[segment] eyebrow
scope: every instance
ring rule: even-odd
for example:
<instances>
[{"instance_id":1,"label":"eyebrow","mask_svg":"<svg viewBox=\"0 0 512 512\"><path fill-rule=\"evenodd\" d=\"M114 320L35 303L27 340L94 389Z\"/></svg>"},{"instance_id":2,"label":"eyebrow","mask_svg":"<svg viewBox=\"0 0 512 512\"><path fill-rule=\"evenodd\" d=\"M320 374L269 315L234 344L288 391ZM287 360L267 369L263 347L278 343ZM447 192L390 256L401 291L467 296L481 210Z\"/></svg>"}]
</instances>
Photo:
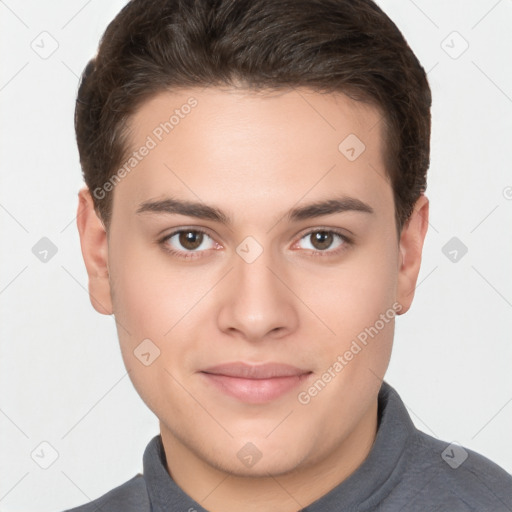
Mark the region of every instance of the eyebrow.
<instances>
[{"instance_id":1,"label":"eyebrow","mask_svg":"<svg viewBox=\"0 0 512 512\"><path fill-rule=\"evenodd\" d=\"M227 225L231 224L231 218L221 210L215 207L209 206L203 203L180 200L173 198L166 198L159 200L151 200L141 203L136 211L136 214L150 213L165 214L178 214L205 220L210 220ZM291 209L285 215L288 221L295 222L333 214L351 211L373 214L374 210L371 206L356 198L344 196L344 197L319 201Z\"/></svg>"}]
</instances>

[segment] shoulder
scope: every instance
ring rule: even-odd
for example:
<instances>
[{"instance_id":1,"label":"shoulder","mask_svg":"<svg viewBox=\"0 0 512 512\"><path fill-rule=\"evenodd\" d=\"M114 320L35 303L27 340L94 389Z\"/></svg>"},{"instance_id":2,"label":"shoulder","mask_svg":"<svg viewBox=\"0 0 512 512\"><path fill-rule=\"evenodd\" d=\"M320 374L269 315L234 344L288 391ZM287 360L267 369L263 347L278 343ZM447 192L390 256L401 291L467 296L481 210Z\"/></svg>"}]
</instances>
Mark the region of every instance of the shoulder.
<instances>
[{"instance_id":1,"label":"shoulder","mask_svg":"<svg viewBox=\"0 0 512 512\"><path fill-rule=\"evenodd\" d=\"M412 448L413 452L410 460L412 464L409 470L417 474L425 486L425 492L435 491L441 500L446 499L454 500L466 506L465 510L475 510L512 511L512 475L484 456L470 449L455 443L447 442L433 437L421 431L417 430L413 438Z\"/></svg>"},{"instance_id":2,"label":"shoulder","mask_svg":"<svg viewBox=\"0 0 512 512\"><path fill-rule=\"evenodd\" d=\"M95 512L99 510L103 512L140 512L149 511L150 507L148 495L144 478L142 474L138 474L121 485L113 489L102 496L88 503L72 509L67 510L64 512Z\"/></svg>"}]
</instances>

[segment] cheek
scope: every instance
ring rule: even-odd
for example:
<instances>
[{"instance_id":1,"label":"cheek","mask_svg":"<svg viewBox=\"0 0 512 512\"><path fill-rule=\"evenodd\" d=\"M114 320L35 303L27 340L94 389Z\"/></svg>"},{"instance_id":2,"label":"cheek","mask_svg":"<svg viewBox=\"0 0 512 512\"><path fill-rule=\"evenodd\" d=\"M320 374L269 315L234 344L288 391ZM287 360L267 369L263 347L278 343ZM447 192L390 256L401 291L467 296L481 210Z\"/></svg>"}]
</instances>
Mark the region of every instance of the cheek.
<instances>
[{"instance_id":1,"label":"cheek","mask_svg":"<svg viewBox=\"0 0 512 512\"><path fill-rule=\"evenodd\" d=\"M117 245L117 253L112 254L111 272L113 288L113 302L122 357L132 383L147 406L158 416L162 416L162 410L168 406L168 400L182 401L187 398L182 396L183 392L174 379L181 382L186 371L184 352L189 337L183 335L183 329L187 324L187 313L198 299L194 291L198 283L186 287L187 276L175 271L170 271L170 266L158 255L150 262L147 247L137 250L136 243ZM175 359L181 363L178 367L172 366Z\"/></svg>"},{"instance_id":2,"label":"cheek","mask_svg":"<svg viewBox=\"0 0 512 512\"><path fill-rule=\"evenodd\" d=\"M394 331L394 320L401 307L395 302L397 273L396 262L396 252L391 244L378 241L353 252L350 257L337 268L330 269L327 275L301 276L303 300L325 325L320 325L318 321L311 325L311 337L315 336L316 329L321 328L324 333L322 354L316 354L316 359L321 358L321 367L327 369L338 361L336 383L332 388L349 385L349 381L358 382L362 379L376 380L368 368L377 375L383 376L390 357Z\"/></svg>"},{"instance_id":3,"label":"cheek","mask_svg":"<svg viewBox=\"0 0 512 512\"><path fill-rule=\"evenodd\" d=\"M143 336L154 336L161 338L194 307L208 289L208 277L197 273L184 271L172 266L165 254L158 249L143 247L133 243L124 249L119 245L117 253L112 254L111 260L113 285L115 292L113 297L114 309L117 318L126 323L127 330Z\"/></svg>"},{"instance_id":4,"label":"cheek","mask_svg":"<svg viewBox=\"0 0 512 512\"><path fill-rule=\"evenodd\" d=\"M112 270L115 292L113 302L119 340L123 359L134 383L148 405L151 400L157 400L151 394L151 389L165 389L169 386L173 387L172 379L164 368L170 371L180 380L192 372L194 365L194 354L200 353L207 334L212 332L214 316L208 301L208 293L219 278L214 269L210 271L192 271L178 267L170 263L165 254L161 255L154 253L152 257L147 248L137 251L133 248L124 252L121 260L113 260ZM146 367L133 355L141 352L140 345L148 339L158 348L149 349L158 352L158 357L150 367Z\"/></svg>"},{"instance_id":5,"label":"cheek","mask_svg":"<svg viewBox=\"0 0 512 512\"><path fill-rule=\"evenodd\" d=\"M128 257L122 265L116 268L113 276L115 291L113 299L115 315L117 319L125 324L128 331L138 335L148 336L158 333L163 334L164 324L163 312L169 307L163 300L160 291L160 286L166 284L156 280L152 270L142 263L134 264Z\"/></svg>"},{"instance_id":6,"label":"cheek","mask_svg":"<svg viewBox=\"0 0 512 512\"><path fill-rule=\"evenodd\" d=\"M376 242L363 248L354 250L347 259L338 266L323 270L321 274L299 275L297 285L306 299L320 318L324 318L337 336L343 335L343 337L355 335L354 329L361 329L374 322L395 303L397 281L396 250L391 246L386 247Z\"/></svg>"}]
</instances>

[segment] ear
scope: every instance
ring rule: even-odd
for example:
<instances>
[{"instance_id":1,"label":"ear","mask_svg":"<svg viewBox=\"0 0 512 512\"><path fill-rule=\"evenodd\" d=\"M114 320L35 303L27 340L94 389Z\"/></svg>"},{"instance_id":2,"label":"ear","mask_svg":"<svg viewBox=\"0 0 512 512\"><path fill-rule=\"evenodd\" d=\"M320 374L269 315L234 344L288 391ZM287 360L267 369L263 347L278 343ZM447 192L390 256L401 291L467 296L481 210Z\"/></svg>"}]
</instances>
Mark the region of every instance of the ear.
<instances>
[{"instance_id":1,"label":"ear","mask_svg":"<svg viewBox=\"0 0 512 512\"><path fill-rule=\"evenodd\" d=\"M77 218L77 225L80 237L80 241L82 253L89 279L89 284L88 286L91 303L95 310L102 314L111 315L113 311L112 306L108 266L108 245L107 234L103 223L96 213L91 195L89 189L86 187L79 191L78 195L79 199Z\"/></svg>"},{"instance_id":2,"label":"ear","mask_svg":"<svg viewBox=\"0 0 512 512\"><path fill-rule=\"evenodd\" d=\"M429 201L426 196L421 195L415 204L414 209L410 217L403 227L400 238L399 247L400 259L398 273L397 296L397 301L403 306L399 314L403 314L407 312L411 305L414 295L421 262L423 245L428 226L429 212Z\"/></svg>"}]
</instances>

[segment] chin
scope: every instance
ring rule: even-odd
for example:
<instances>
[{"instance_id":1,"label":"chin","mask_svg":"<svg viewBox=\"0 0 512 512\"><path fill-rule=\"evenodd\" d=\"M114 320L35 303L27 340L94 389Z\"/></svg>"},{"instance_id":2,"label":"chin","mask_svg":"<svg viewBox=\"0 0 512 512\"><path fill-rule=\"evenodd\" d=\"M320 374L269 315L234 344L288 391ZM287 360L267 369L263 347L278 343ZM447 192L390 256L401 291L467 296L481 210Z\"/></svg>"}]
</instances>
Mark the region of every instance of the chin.
<instances>
[{"instance_id":1,"label":"chin","mask_svg":"<svg viewBox=\"0 0 512 512\"><path fill-rule=\"evenodd\" d=\"M290 454L286 457L275 453L271 455L263 453L260 459L252 466L246 466L237 459L234 463L232 459L228 461L218 461L217 467L234 476L256 478L272 476L276 477L285 475L293 472L300 465L301 457L297 454Z\"/></svg>"}]
</instances>

